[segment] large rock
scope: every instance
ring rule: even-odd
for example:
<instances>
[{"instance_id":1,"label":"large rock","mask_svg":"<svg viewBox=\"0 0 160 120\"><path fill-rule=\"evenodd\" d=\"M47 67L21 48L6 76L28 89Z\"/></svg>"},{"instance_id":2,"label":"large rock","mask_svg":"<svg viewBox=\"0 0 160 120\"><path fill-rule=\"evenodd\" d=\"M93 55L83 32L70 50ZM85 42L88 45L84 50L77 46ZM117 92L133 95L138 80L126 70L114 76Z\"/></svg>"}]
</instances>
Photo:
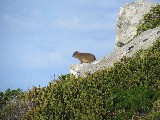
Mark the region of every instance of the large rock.
<instances>
[{"instance_id":1,"label":"large rock","mask_svg":"<svg viewBox=\"0 0 160 120\"><path fill-rule=\"evenodd\" d=\"M137 27L139 24L139 23L143 22L143 18L144 14L148 13L151 9L151 8L156 6L157 4L158 3L148 2L147 2L143 0L138 0L138 1L127 4L120 8L120 12L118 18L116 28L116 44L115 49L117 49L119 43L124 45L128 43L135 36L137 32Z\"/></svg>"},{"instance_id":2,"label":"large rock","mask_svg":"<svg viewBox=\"0 0 160 120\"><path fill-rule=\"evenodd\" d=\"M160 36L160 27L158 27L144 32L132 40L131 42L124 46L118 49L115 49L110 55L103 57L99 60L97 60L91 63L75 64L70 66L70 73L77 77L80 76L84 77L88 74L91 74L97 71L107 68L111 66L113 66L114 63L118 61L125 56L128 57L133 57L137 50L142 49L144 50L151 46Z\"/></svg>"},{"instance_id":3,"label":"large rock","mask_svg":"<svg viewBox=\"0 0 160 120\"><path fill-rule=\"evenodd\" d=\"M148 13L151 9L153 7L157 5L156 3L146 2L145 2L142 0L138 0L138 1L131 3L127 4L123 7L120 9L120 13L117 21L116 38L116 43L120 42L123 43L122 47L118 47L116 44L115 48L116 48L110 55L102 57L102 58L91 63L75 64L70 66L70 73L77 77L80 76L84 77L89 74L91 74L97 71L113 66L114 63L121 60L124 56L129 57L133 57L137 50L142 49L144 50L151 46L153 42L155 42L160 36L160 27L159 27L143 32L138 36L133 39L134 36L136 35L137 27L139 24L139 23L143 22L143 18L144 14Z\"/></svg>"}]
</instances>

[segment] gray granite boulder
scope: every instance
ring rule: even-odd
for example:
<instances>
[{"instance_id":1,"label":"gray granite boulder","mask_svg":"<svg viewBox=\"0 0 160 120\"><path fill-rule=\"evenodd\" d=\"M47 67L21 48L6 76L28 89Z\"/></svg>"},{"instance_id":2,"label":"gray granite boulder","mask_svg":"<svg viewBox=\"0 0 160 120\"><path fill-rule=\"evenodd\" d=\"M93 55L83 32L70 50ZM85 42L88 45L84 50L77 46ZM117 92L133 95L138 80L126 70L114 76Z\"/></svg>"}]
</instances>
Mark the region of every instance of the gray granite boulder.
<instances>
[{"instance_id":1,"label":"gray granite boulder","mask_svg":"<svg viewBox=\"0 0 160 120\"><path fill-rule=\"evenodd\" d=\"M116 48L117 50L118 44L123 44L122 46L126 44L131 40L132 40L135 35L136 35L137 31L137 26L141 23L143 22L143 18L144 14L148 13L151 9L151 8L156 6L157 4L158 3L149 2L142 0L138 0L138 1L130 3L127 4L120 8L119 16L118 16L116 28L116 41L115 50Z\"/></svg>"}]
</instances>

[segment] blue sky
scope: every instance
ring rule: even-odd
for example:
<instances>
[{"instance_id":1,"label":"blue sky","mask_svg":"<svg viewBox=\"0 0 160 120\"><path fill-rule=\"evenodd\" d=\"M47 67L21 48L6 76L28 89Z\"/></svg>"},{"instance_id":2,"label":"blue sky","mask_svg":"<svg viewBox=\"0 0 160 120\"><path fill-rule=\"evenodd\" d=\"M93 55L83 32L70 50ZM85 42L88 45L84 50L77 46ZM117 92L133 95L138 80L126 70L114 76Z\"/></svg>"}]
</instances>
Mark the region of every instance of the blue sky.
<instances>
[{"instance_id":1,"label":"blue sky","mask_svg":"<svg viewBox=\"0 0 160 120\"><path fill-rule=\"evenodd\" d=\"M110 53L114 49L115 37L115 28L116 22L120 7L126 3L133 2L133 0L66 0L1 0L0 3L0 91L4 91L8 88L15 89L20 88L24 90L30 89L33 85L36 86L40 85L41 87L48 85L49 82L54 79L54 73L56 76L69 73L69 66L72 64L77 64L81 62L72 57L73 51L88 52L93 53L96 57L98 59ZM154 1L159 1L157 0L151 0Z\"/></svg>"}]
</instances>

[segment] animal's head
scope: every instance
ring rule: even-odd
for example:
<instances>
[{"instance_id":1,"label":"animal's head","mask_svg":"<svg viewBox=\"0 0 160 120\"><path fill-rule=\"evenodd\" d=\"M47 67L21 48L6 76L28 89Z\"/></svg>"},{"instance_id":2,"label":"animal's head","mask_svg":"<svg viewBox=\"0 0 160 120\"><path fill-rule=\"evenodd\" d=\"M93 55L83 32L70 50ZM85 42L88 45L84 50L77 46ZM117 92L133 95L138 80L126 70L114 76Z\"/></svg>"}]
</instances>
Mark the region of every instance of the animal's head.
<instances>
[{"instance_id":1,"label":"animal's head","mask_svg":"<svg viewBox=\"0 0 160 120\"><path fill-rule=\"evenodd\" d=\"M76 51L75 51L72 56L73 57L77 58L78 57L78 53L80 52Z\"/></svg>"}]
</instances>

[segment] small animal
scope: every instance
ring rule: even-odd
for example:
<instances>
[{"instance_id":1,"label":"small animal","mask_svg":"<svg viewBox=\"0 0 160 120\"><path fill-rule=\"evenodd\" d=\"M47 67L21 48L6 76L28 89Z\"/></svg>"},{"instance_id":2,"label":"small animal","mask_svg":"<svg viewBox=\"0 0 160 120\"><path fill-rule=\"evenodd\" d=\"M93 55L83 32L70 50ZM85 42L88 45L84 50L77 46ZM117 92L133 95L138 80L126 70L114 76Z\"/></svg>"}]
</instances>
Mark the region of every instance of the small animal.
<instances>
[{"instance_id":1,"label":"small animal","mask_svg":"<svg viewBox=\"0 0 160 120\"><path fill-rule=\"evenodd\" d=\"M81 64L84 63L90 63L96 60L96 59L94 55L90 53L81 53L77 51L73 53L72 57L74 57L80 60Z\"/></svg>"}]
</instances>

